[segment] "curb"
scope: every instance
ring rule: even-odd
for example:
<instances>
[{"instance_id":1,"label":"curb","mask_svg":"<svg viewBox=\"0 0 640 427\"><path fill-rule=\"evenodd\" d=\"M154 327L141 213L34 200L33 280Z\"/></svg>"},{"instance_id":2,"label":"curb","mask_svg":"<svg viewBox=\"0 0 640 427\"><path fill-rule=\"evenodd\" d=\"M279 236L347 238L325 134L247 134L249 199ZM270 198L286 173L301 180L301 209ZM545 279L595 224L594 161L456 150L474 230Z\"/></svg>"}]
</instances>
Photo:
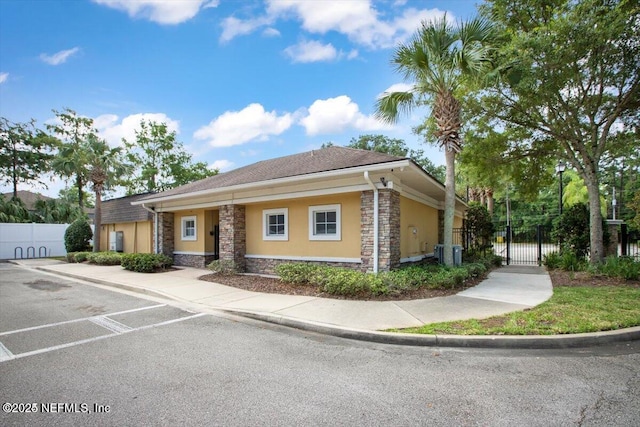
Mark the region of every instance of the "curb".
<instances>
[{"instance_id":1,"label":"curb","mask_svg":"<svg viewBox=\"0 0 640 427\"><path fill-rule=\"evenodd\" d=\"M576 334L523 336L477 335L473 336L453 335L428 335L374 331L341 327L325 323L302 320L285 316L268 313L233 309L222 307L210 306L209 308L243 317L315 333L336 337L376 343L409 346L439 347L485 348L506 349L559 349L593 347L613 343L640 340L640 326L610 331ZM112 282L64 272L49 270L44 266L38 266L33 268L49 273L72 278L150 296L193 304L193 302L179 299L163 293L140 287Z\"/></svg>"}]
</instances>

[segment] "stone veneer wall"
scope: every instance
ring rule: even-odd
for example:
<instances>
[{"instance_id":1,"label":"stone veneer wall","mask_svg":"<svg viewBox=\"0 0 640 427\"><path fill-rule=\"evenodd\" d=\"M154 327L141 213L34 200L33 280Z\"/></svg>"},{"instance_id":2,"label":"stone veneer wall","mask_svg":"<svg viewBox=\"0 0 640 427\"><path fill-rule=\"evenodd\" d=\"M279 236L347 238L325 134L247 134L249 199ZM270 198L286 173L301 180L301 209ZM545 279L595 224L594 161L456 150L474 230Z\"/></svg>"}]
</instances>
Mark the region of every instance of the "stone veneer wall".
<instances>
[{"instance_id":1,"label":"stone veneer wall","mask_svg":"<svg viewBox=\"0 0 640 427\"><path fill-rule=\"evenodd\" d=\"M361 215L361 268L364 271L373 272L374 225L373 211L374 199L374 194L372 190L361 192L361 207L360 211Z\"/></svg>"},{"instance_id":2,"label":"stone veneer wall","mask_svg":"<svg viewBox=\"0 0 640 427\"><path fill-rule=\"evenodd\" d=\"M398 192L390 189L381 189L379 193L379 248L378 267L379 271L388 271L400 265L400 196ZM361 192L361 270L372 272L374 263L373 257L374 241L374 194L372 190Z\"/></svg>"},{"instance_id":3,"label":"stone veneer wall","mask_svg":"<svg viewBox=\"0 0 640 427\"><path fill-rule=\"evenodd\" d=\"M173 258L173 253L175 248L174 239L174 213L170 212L162 212L158 214L158 239L159 241L158 252Z\"/></svg>"},{"instance_id":4,"label":"stone veneer wall","mask_svg":"<svg viewBox=\"0 0 640 427\"><path fill-rule=\"evenodd\" d=\"M397 191L388 189L379 190L379 225L380 229L379 244L379 271L388 271L400 266L401 253L400 246L400 195Z\"/></svg>"},{"instance_id":5,"label":"stone veneer wall","mask_svg":"<svg viewBox=\"0 0 640 427\"><path fill-rule=\"evenodd\" d=\"M174 254L174 261L175 265L181 266L185 266L199 268L206 268L207 265L214 260L215 256L213 255L204 255L182 254Z\"/></svg>"},{"instance_id":6,"label":"stone veneer wall","mask_svg":"<svg viewBox=\"0 0 640 427\"><path fill-rule=\"evenodd\" d=\"M220 207L219 215L220 243L220 260L229 260L234 261L237 269L242 272L246 270L246 262L245 258L246 250L246 219L245 206L241 205L225 205Z\"/></svg>"},{"instance_id":7,"label":"stone veneer wall","mask_svg":"<svg viewBox=\"0 0 640 427\"><path fill-rule=\"evenodd\" d=\"M246 258L246 270L248 273L263 274L276 275L275 270L278 265L285 263L297 263L302 262L310 264L349 268L356 270L362 270L362 264L358 263L336 262L312 261L289 260L257 258Z\"/></svg>"}]
</instances>

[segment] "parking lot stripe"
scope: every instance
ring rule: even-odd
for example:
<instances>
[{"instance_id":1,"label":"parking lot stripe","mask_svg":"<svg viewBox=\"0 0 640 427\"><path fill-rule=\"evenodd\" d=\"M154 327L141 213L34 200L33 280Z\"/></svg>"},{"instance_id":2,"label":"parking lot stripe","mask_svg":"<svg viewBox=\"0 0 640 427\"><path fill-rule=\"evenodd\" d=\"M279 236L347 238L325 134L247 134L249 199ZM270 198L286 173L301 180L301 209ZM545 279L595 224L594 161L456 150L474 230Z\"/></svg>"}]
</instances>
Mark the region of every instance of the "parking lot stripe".
<instances>
[{"instance_id":1,"label":"parking lot stripe","mask_svg":"<svg viewBox=\"0 0 640 427\"><path fill-rule=\"evenodd\" d=\"M84 344L121 335L116 333L112 333L104 335L73 342L58 345L45 348L17 354L12 354L10 358L5 360L0 358L0 362L32 356L53 351ZM170 324L188 320L207 315L207 313L198 313L193 315L162 322L137 328L130 329L122 334L127 333L163 326ZM7 349L8 354L12 353Z\"/></svg>"},{"instance_id":2,"label":"parking lot stripe","mask_svg":"<svg viewBox=\"0 0 640 427\"><path fill-rule=\"evenodd\" d=\"M51 327L67 324L79 322L86 321L99 316L91 316L93 317L88 317L76 319L54 323L42 325L31 327L10 331L0 333L0 336L8 335L18 333L41 329ZM159 304L157 305L149 306L107 314L101 316L112 316L129 313L158 308L165 307L167 304Z\"/></svg>"},{"instance_id":3,"label":"parking lot stripe","mask_svg":"<svg viewBox=\"0 0 640 427\"><path fill-rule=\"evenodd\" d=\"M97 325L101 326L113 332L118 334L128 332L133 329L128 326L109 318L105 316L96 316L89 319L88 320L93 323Z\"/></svg>"},{"instance_id":4,"label":"parking lot stripe","mask_svg":"<svg viewBox=\"0 0 640 427\"><path fill-rule=\"evenodd\" d=\"M13 353L10 351L0 342L0 362L2 362L8 360L15 358L14 357Z\"/></svg>"}]
</instances>

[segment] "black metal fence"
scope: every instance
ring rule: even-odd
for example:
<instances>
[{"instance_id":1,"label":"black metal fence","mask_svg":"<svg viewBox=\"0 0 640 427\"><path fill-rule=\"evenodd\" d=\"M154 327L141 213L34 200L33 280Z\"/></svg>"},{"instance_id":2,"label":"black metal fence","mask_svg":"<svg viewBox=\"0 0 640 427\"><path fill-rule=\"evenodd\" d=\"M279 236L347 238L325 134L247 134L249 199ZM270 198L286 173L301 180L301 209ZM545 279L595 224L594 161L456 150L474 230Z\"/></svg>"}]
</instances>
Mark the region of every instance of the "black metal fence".
<instances>
[{"instance_id":1,"label":"black metal fence","mask_svg":"<svg viewBox=\"0 0 640 427\"><path fill-rule=\"evenodd\" d=\"M551 227L540 225L533 227L515 227L507 226L497 229L490 241L478 241L478 237L470 230L461 228L454 229L453 244L462 246L466 254L470 251L485 253L494 253L503 258L503 263L507 265L519 264L524 265L541 265L545 254L559 250L557 242L553 242L551 236Z\"/></svg>"}]
</instances>

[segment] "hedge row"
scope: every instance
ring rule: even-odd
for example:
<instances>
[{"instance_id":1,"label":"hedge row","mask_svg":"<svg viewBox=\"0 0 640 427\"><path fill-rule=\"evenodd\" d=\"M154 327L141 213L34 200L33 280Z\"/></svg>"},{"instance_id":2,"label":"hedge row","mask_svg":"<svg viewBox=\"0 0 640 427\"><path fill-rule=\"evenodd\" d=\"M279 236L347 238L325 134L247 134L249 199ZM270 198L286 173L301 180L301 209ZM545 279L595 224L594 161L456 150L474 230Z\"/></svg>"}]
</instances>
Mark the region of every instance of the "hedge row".
<instances>
[{"instance_id":1,"label":"hedge row","mask_svg":"<svg viewBox=\"0 0 640 427\"><path fill-rule=\"evenodd\" d=\"M276 267L276 272L282 281L293 284L317 286L324 292L339 295L376 295L395 294L410 290L423 288L442 289L460 287L468 278L481 277L497 262L492 258L487 258L474 263L464 264L460 267L446 267L438 265L416 265L402 268L397 270L375 274L371 273L365 273L349 269L306 263L285 263Z\"/></svg>"},{"instance_id":2,"label":"hedge row","mask_svg":"<svg viewBox=\"0 0 640 427\"><path fill-rule=\"evenodd\" d=\"M173 265L173 260L168 256L161 254L141 254L137 253L131 254L124 254L116 252L69 252L66 256L67 262L76 263L88 262L93 264L102 265L120 265L124 268L131 271L148 273L167 269Z\"/></svg>"}]
</instances>

